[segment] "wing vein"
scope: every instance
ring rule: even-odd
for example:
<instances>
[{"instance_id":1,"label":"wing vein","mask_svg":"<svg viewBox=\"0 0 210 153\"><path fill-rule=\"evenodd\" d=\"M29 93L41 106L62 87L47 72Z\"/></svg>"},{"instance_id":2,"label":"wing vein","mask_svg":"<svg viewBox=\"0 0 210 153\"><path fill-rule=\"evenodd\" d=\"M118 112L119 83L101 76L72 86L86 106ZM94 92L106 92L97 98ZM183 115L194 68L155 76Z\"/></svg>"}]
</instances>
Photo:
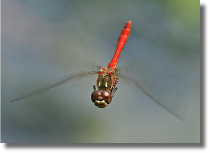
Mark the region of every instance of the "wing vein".
<instances>
[{"instance_id":1,"label":"wing vein","mask_svg":"<svg viewBox=\"0 0 210 153\"><path fill-rule=\"evenodd\" d=\"M18 101L23 99L34 95L45 91L61 85L68 82L74 80L72 79L77 79L81 78L85 76L96 74L97 74L98 71L90 71L88 72L79 72L70 76L69 76L66 78L65 78L62 80L52 85L42 88L30 93L26 94L14 99L15 100L10 101L13 102Z\"/></svg>"},{"instance_id":2,"label":"wing vein","mask_svg":"<svg viewBox=\"0 0 210 153\"><path fill-rule=\"evenodd\" d=\"M151 99L158 104L168 112L172 114L179 119L183 121L185 121L183 119L178 116L178 115L168 108L162 104L146 91L138 82L132 79L127 76L124 75L120 73L117 73L119 77L125 80L130 82L136 86L146 95Z\"/></svg>"}]
</instances>

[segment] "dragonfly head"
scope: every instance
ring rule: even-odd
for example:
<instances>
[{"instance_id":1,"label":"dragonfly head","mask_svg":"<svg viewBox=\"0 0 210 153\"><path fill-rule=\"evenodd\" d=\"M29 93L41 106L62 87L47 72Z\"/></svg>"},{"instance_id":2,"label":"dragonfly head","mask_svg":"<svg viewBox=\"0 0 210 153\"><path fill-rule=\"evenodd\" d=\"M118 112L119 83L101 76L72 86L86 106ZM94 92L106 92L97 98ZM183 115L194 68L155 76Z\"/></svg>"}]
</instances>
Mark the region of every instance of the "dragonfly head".
<instances>
[{"instance_id":1,"label":"dragonfly head","mask_svg":"<svg viewBox=\"0 0 210 153\"><path fill-rule=\"evenodd\" d=\"M92 101L97 107L102 108L106 107L108 103L109 104L110 104L112 100L112 96L111 95L108 91L104 90L94 90L92 94L91 95L91 99Z\"/></svg>"}]
</instances>

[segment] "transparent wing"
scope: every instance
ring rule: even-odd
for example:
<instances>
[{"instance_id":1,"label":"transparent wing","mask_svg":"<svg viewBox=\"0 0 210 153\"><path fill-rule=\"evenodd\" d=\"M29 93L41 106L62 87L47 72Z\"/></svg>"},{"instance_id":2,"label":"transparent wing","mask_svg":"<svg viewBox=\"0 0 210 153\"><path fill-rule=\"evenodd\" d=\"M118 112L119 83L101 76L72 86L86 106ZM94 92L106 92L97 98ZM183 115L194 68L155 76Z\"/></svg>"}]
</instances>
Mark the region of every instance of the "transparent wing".
<instances>
[{"instance_id":1,"label":"transparent wing","mask_svg":"<svg viewBox=\"0 0 210 153\"><path fill-rule=\"evenodd\" d=\"M192 85L196 85L193 82L193 73L191 76L193 64L192 59L188 57L189 56L180 52L161 50L148 50L139 56L133 57L133 61L125 65L119 67L118 74L119 77L130 82L139 88L146 95L165 109L180 119L184 120L189 106L192 92ZM192 78L189 78L190 75ZM119 83L121 82L119 79Z\"/></svg>"},{"instance_id":2,"label":"transparent wing","mask_svg":"<svg viewBox=\"0 0 210 153\"><path fill-rule=\"evenodd\" d=\"M151 91L146 90L144 86L143 86L137 81L131 78L120 73L118 73L118 76L123 79L127 81L128 81L133 84L141 90L144 94L150 98L155 102L157 103L167 111L172 114L176 116L178 118L182 120L184 119L181 117L174 111L169 107L166 107L168 106L164 104L162 100L162 102L158 101L155 97L154 98L152 93L149 92Z\"/></svg>"},{"instance_id":3,"label":"transparent wing","mask_svg":"<svg viewBox=\"0 0 210 153\"><path fill-rule=\"evenodd\" d=\"M93 71L89 72L80 72L76 74L74 74L68 77L63 79L64 80L61 80L58 82L52 85L39 89L31 93L28 93L19 97L18 97L10 102L13 102L18 101L23 99L34 95L45 91L58 86L66 83L70 81L72 81L76 79L79 79L86 76L93 75L97 74L98 71Z\"/></svg>"},{"instance_id":4,"label":"transparent wing","mask_svg":"<svg viewBox=\"0 0 210 153\"><path fill-rule=\"evenodd\" d=\"M56 29L47 25L43 25L32 28L26 29L26 34L22 37L22 41L17 44L16 50L12 50L6 57L10 65L10 69L7 70L8 80L7 86L11 88L12 92L10 95L9 101L17 101L50 89L58 86L70 81L87 76L96 74L100 70L100 66L94 63L92 58L87 55L88 49L83 43L82 35L81 37L80 34L74 35L75 32L67 33L65 28Z\"/></svg>"}]
</instances>

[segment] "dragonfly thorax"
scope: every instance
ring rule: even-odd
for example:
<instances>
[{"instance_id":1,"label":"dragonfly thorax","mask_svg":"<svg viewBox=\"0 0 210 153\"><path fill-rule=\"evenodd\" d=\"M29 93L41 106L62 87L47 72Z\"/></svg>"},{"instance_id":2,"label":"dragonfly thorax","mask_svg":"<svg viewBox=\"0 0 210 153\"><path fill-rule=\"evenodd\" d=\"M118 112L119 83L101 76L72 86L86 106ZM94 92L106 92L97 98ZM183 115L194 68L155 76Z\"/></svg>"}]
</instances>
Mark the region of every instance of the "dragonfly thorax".
<instances>
[{"instance_id":1,"label":"dragonfly thorax","mask_svg":"<svg viewBox=\"0 0 210 153\"><path fill-rule=\"evenodd\" d=\"M97 88L100 90L107 90L111 88L112 82L111 75L107 75L99 74L96 81Z\"/></svg>"},{"instance_id":2,"label":"dragonfly thorax","mask_svg":"<svg viewBox=\"0 0 210 153\"><path fill-rule=\"evenodd\" d=\"M118 76L116 74L115 70L112 68L101 68L101 69L98 76L96 80L96 83L97 89L94 85L94 90L92 94L91 95L91 99L95 104L97 106L101 108L103 108L107 106L107 104L110 104L112 100L112 98L114 94L117 89L116 85L118 82Z\"/></svg>"}]
</instances>

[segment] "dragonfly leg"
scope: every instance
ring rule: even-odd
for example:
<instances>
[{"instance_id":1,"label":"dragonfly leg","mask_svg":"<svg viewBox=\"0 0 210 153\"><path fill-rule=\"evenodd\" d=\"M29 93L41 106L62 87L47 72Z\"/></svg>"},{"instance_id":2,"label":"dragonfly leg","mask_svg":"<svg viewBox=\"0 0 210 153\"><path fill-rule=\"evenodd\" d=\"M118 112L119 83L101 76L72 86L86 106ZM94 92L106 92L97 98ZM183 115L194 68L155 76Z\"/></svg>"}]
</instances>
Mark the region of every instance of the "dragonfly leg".
<instances>
[{"instance_id":1,"label":"dragonfly leg","mask_svg":"<svg viewBox=\"0 0 210 153\"><path fill-rule=\"evenodd\" d=\"M115 87L112 92L112 97L114 97L114 95L118 89L118 87Z\"/></svg>"},{"instance_id":2,"label":"dragonfly leg","mask_svg":"<svg viewBox=\"0 0 210 153\"><path fill-rule=\"evenodd\" d=\"M96 86L94 84L93 86L93 90L96 90Z\"/></svg>"}]
</instances>

